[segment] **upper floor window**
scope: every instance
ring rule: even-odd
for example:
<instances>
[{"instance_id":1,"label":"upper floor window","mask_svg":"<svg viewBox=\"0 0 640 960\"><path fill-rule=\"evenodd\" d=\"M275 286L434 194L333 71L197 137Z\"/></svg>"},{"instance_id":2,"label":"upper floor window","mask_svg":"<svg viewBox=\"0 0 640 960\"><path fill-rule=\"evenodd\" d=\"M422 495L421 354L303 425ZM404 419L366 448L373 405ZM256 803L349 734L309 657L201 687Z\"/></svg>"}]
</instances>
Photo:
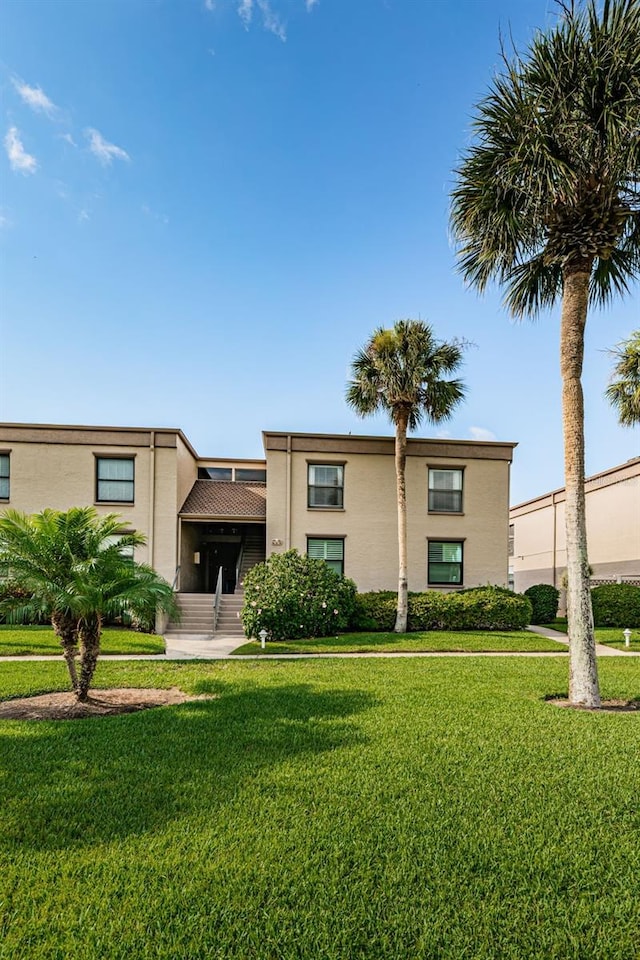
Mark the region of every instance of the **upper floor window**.
<instances>
[{"instance_id":1,"label":"upper floor window","mask_svg":"<svg viewBox=\"0 0 640 960\"><path fill-rule=\"evenodd\" d=\"M508 545L508 556L510 557L514 556L515 542L515 524L509 524Z\"/></svg>"},{"instance_id":2,"label":"upper floor window","mask_svg":"<svg viewBox=\"0 0 640 960\"><path fill-rule=\"evenodd\" d=\"M344 477L344 466L340 464L308 464L308 507L315 507L343 508Z\"/></svg>"},{"instance_id":3,"label":"upper floor window","mask_svg":"<svg viewBox=\"0 0 640 960\"><path fill-rule=\"evenodd\" d=\"M428 508L430 512L462 513L463 475L463 469L451 469L429 468Z\"/></svg>"},{"instance_id":4,"label":"upper floor window","mask_svg":"<svg viewBox=\"0 0 640 960\"><path fill-rule=\"evenodd\" d=\"M198 467L198 479L208 479L218 481L253 482L266 482L266 469L254 468L228 467Z\"/></svg>"},{"instance_id":5,"label":"upper floor window","mask_svg":"<svg viewBox=\"0 0 640 960\"><path fill-rule=\"evenodd\" d=\"M7 452L0 454L0 500L9 500L10 496L10 456Z\"/></svg>"},{"instance_id":6,"label":"upper floor window","mask_svg":"<svg viewBox=\"0 0 640 960\"><path fill-rule=\"evenodd\" d=\"M463 581L463 541L435 541L429 540L428 545L428 583L434 585L461 585Z\"/></svg>"},{"instance_id":7,"label":"upper floor window","mask_svg":"<svg viewBox=\"0 0 640 960\"><path fill-rule=\"evenodd\" d=\"M266 469L243 468L235 467L235 480L245 482L266 482Z\"/></svg>"},{"instance_id":8,"label":"upper floor window","mask_svg":"<svg viewBox=\"0 0 640 960\"><path fill-rule=\"evenodd\" d=\"M111 502L134 503L134 458L96 457L96 501L101 502Z\"/></svg>"},{"instance_id":9,"label":"upper floor window","mask_svg":"<svg viewBox=\"0 0 640 960\"><path fill-rule=\"evenodd\" d=\"M330 568L340 575L344 575L344 539L340 538L333 539L323 538L307 538L307 553L310 558L324 560Z\"/></svg>"}]
</instances>

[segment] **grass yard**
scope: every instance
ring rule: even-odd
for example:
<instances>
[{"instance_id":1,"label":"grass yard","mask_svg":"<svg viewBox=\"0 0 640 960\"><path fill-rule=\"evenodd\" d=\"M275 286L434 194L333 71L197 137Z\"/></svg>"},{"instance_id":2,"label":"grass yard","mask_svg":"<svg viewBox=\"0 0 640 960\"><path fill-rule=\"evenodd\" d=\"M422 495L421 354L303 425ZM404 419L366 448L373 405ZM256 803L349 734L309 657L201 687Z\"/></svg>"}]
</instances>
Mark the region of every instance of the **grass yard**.
<instances>
[{"instance_id":1,"label":"grass yard","mask_svg":"<svg viewBox=\"0 0 640 960\"><path fill-rule=\"evenodd\" d=\"M627 960L637 957L640 904L640 713L600 714L559 709L542 698L567 691L567 660L555 658L438 659L99 663L97 686L173 686L215 698L125 716L77 721L0 723L0 952L1 960L198 960L496 960L574 959ZM65 688L63 663L6 663L0 665L0 698ZM601 661L602 694L609 699L640 696L640 658Z\"/></svg>"},{"instance_id":2,"label":"grass yard","mask_svg":"<svg viewBox=\"0 0 640 960\"><path fill-rule=\"evenodd\" d=\"M376 652L385 653L416 652L566 652L566 647L553 640L524 631L467 631L463 632L445 631L431 631L420 633L411 633L400 635L393 633L355 633L331 637L308 639L296 641L267 641L263 651L258 640L250 641L233 651L233 655L316 653L347 653Z\"/></svg>"},{"instance_id":3,"label":"grass yard","mask_svg":"<svg viewBox=\"0 0 640 960\"><path fill-rule=\"evenodd\" d=\"M597 642L621 650L629 649L634 652L640 652L640 628L634 628L631 630L630 647L626 649L623 634L623 628L613 627L595 627L595 637ZM567 622L566 618L557 618L549 627L563 633L567 634Z\"/></svg>"},{"instance_id":4,"label":"grass yard","mask_svg":"<svg viewBox=\"0 0 640 960\"><path fill-rule=\"evenodd\" d=\"M50 626L28 626L0 625L0 657L31 655L62 655L61 646ZM101 642L101 653L106 654L162 654L166 651L163 637L140 633L136 631L106 627L103 631Z\"/></svg>"}]
</instances>

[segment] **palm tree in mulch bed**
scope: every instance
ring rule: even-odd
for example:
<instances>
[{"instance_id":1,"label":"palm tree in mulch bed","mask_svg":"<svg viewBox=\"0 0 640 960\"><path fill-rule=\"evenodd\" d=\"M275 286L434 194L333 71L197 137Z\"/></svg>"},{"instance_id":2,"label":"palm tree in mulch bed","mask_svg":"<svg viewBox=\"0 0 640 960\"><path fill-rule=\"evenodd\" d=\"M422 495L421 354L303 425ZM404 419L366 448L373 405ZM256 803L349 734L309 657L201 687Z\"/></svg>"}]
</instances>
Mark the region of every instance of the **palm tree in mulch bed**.
<instances>
[{"instance_id":1,"label":"palm tree in mulch bed","mask_svg":"<svg viewBox=\"0 0 640 960\"><path fill-rule=\"evenodd\" d=\"M473 126L476 138L461 161L452 198L452 225L458 248L460 270L467 281L482 292L492 280L506 287L506 305L515 317L526 317L560 302L560 359L565 466L568 597L567 607L570 654L569 699L572 704L595 708L600 705L587 549L585 503L584 403L581 380L585 329L589 309L624 295L640 272L640 7L638 0L591 0L583 6L569 0L558 4L559 22L545 33L537 34L525 54L503 55L503 68L477 108Z\"/></svg>"},{"instance_id":2,"label":"palm tree in mulch bed","mask_svg":"<svg viewBox=\"0 0 640 960\"><path fill-rule=\"evenodd\" d=\"M64 512L51 510L31 515L8 509L0 518L0 564L8 568L11 578L20 588L19 595L2 600L0 612L18 621L27 621L38 615L48 615L62 647L72 686L79 702L86 702L98 659L103 621L127 615L150 620L158 610L175 613L175 600L171 586L150 567L132 560L131 550L145 544L145 536L136 532L123 532L123 521L117 514L99 515L93 507L81 507Z\"/></svg>"}]
</instances>

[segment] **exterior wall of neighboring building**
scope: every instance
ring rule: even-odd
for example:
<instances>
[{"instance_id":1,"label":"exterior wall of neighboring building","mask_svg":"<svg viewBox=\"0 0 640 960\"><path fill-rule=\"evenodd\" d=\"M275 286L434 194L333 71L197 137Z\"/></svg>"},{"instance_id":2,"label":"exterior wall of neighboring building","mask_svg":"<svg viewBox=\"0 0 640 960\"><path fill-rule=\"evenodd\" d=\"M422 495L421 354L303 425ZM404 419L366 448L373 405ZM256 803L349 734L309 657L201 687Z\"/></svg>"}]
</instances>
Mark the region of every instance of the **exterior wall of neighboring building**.
<instances>
[{"instance_id":1,"label":"exterior wall of neighboring building","mask_svg":"<svg viewBox=\"0 0 640 960\"><path fill-rule=\"evenodd\" d=\"M112 428L6 424L0 426L0 451L9 454L10 474L9 498L1 500L0 507L10 507L27 513L38 512L46 508L65 510L77 506L93 505L101 514L116 513L122 516L124 529L141 531L147 539L147 545L136 550L136 559L151 564L171 583L177 566L177 514L179 494L178 463L178 442L183 446L182 455L184 463L195 455L181 438L178 431ZM98 458L130 459L134 462L133 502L97 501L96 463Z\"/></svg>"},{"instance_id":2,"label":"exterior wall of neighboring building","mask_svg":"<svg viewBox=\"0 0 640 960\"><path fill-rule=\"evenodd\" d=\"M397 501L393 439L387 438L264 433L267 464L267 553L283 551L291 547L307 553L307 538L344 540L344 574L354 580L360 590L397 589L398 570ZM417 592L429 588L427 573L428 541L463 543L463 583L450 584L451 589L489 583L507 585L509 470L514 444L480 443L456 440L408 440L406 471L409 589ZM463 472L462 513L437 513L428 510L428 468L452 468ZM308 506L309 465L343 465L344 496L342 508ZM447 584L430 585L435 589L448 589Z\"/></svg>"},{"instance_id":3,"label":"exterior wall of neighboring building","mask_svg":"<svg viewBox=\"0 0 640 960\"><path fill-rule=\"evenodd\" d=\"M593 580L640 580L640 457L623 464L588 478L585 484L585 496L588 550ZM510 509L510 523L513 528L513 555L510 560L513 571L515 589L520 592L537 583L551 583L561 590L566 566L565 509L565 489L561 488Z\"/></svg>"}]
</instances>

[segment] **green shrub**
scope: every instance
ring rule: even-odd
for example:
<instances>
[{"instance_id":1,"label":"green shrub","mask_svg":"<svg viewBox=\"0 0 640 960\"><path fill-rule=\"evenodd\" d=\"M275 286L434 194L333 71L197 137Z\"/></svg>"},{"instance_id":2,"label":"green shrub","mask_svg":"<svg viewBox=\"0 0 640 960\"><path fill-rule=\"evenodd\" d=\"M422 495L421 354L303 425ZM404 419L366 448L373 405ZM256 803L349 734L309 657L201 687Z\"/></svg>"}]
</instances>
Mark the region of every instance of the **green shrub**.
<instances>
[{"instance_id":1,"label":"green shrub","mask_svg":"<svg viewBox=\"0 0 640 960\"><path fill-rule=\"evenodd\" d=\"M322 560L316 560L300 554L294 549L281 554L273 554L263 563L252 568L244 578L245 599L242 612L242 621L247 636L257 637L261 629L267 630L270 640L288 640L331 635L348 627L354 615L356 589L355 584L336 573Z\"/></svg>"},{"instance_id":2,"label":"green shrub","mask_svg":"<svg viewBox=\"0 0 640 960\"><path fill-rule=\"evenodd\" d=\"M0 623L35 625L50 622L45 610L30 609L28 616L24 613L22 608L34 608L33 596L15 581L11 579L0 580Z\"/></svg>"},{"instance_id":3,"label":"green shrub","mask_svg":"<svg viewBox=\"0 0 640 960\"><path fill-rule=\"evenodd\" d=\"M397 594L391 591L376 591L356 595L354 613L351 624L351 629L364 632L388 632L393 630L395 624L397 607Z\"/></svg>"},{"instance_id":4,"label":"green shrub","mask_svg":"<svg viewBox=\"0 0 640 960\"><path fill-rule=\"evenodd\" d=\"M531 622L535 624L541 624L552 623L555 619L557 615L559 600L559 590L550 584L541 583L533 586L524 591L524 595L530 599L532 606L532 618Z\"/></svg>"},{"instance_id":5,"label":"green shrub","mask_svg":"<svg viewBox=\"0 0 640 960\"><path fill-rule=\"evenodd\" d=\"M640 588L631 584L605 584L593 588L591 593L593 613L595 626L613 626L623 628L629 628L640 627Z\"/></svg>"},{"instance_id":6,"label":"green shrub","mask_svg":"<svg viewBox=\"0 0 640 960\"><path fill-rule=\"evenodd\" d=\"M505 630L524 629L531 621L531 602L526 598L500 587L485 586L447 594L434 591L412 595L409 600L409 629L413 631L434 630Z\"/></svg>"},{"instance_id":7,"label":"green shrub","mask_svg":"<svg viewBox=\"0 0 640 960\"><path fill-rule=\"evenodd\" d=\"M410 593L408 600L408 632L418 632L436 630L503 630L524 629L531 621L531 603L527 598L501 587L486 586L450 593L433 590L422 593ZM374 593L357 594L354 620L351 625L353 630L386 632L393 629L396 615L397 595L387 590Z\"/></svg>"}]
</instances>

